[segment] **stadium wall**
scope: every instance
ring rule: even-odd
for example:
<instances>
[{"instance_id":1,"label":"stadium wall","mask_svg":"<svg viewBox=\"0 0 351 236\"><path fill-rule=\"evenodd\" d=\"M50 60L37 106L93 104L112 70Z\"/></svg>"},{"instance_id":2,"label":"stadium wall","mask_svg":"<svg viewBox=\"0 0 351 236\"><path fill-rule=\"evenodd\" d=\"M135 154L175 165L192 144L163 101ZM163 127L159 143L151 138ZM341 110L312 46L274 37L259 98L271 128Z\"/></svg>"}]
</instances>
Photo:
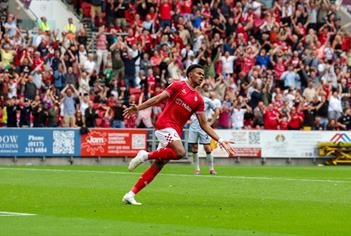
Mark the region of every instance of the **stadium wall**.
<instances>
[{"instance_id":1,"label":"stadium wall","mask_svg":"<svg viewBox=\"0 0 351 236\"><path fill-rule=\"evenodd\" d=\"M22 28L27 29L33 29L36 25L37 21L43 16L47 18L51 30L60 30L61 33L64 30L69 18L73 18L73 22L76 26L80 25L80 21L73 13L70 8L65 5L61 0L32 0L30 3L29 8L24 7L23 3L19 0L9 0L9 6L10 12L18 12L19 16L17 17L22 20L20 23ZM17 6L20 6L20 11L16 10Z\"/></svg>"},{"instance_id":2,"label":"stadium wall","mask_svg":"<svg viewBox=\"0 0 351 236\"><path fill-rule=\"evenodd\" d=\"M6 128L0 130L0 165L7 165L86 165L124 165L140 150L154 150L158 145L152 129L106 129L96 128L90 129L88 133L82 133L80 129L46 128ZM323 163L326 158L319 156L318 143L323 142L350 143L351 132L331 131L286 131L278 130L274 131L266 130L216 130L221 137L235 142L233 146L237 154L236 158L227 158L225 151L212 142L213 152L218 165L262 165L266 164L271 165L309 165ZM173 163L192 164L191 155L186 155L189 157ZM206 162L204 149L200 147L199 153L202 164ZM187 151L189 145L186 138L183 141ZM187 138L187 129L183 135Z\"/></svg>"}]
</instances>

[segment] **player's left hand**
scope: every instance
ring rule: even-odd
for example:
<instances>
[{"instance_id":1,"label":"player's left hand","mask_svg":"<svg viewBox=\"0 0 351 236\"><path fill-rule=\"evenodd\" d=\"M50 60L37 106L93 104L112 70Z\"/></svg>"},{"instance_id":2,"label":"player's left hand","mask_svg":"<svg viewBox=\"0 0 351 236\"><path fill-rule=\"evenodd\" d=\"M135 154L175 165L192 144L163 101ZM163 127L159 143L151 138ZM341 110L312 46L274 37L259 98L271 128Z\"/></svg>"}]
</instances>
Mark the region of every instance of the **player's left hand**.
<instances>
[{"instance_id":1,"label":"player's left hand","mask_svg":"<svg viewBox=\"0 0 351 236\"><path fill-rule=\"evenodd\" d=\"M132 115L137 113L138 111L138 109L136 105L133 105L125 109L123 113L123 117L127 118L127 119L131 117Z\"/></svg>"},{"instance_id":2,"label":"player's left hand","mask_svg":"<svg viewBox=\"0 0 351 236\"><path fill-rule=\"evenodd\" d=\"M224 148L229 155L229 157L235 157L235 151L233 147L230 145L235 143L234 142L229 140L219 140L219 144L220 144L222 148Z\"/></svg>"}]
</instances>

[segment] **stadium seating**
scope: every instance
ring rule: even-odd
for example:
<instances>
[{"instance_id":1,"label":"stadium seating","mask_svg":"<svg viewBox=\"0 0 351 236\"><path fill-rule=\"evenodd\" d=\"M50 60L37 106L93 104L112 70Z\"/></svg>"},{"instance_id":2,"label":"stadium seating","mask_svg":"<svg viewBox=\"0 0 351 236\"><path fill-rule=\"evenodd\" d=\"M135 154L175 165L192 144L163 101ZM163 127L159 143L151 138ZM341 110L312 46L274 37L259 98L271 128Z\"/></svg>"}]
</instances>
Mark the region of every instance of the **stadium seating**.
<instances>
[{"instance_id":1,"label":"stadium seating","mask_svg":"<svg viewBox=\"0 0 351 236\"><path fill-rule=\"evenodd\" d=\"M80 13L82 25L66 25L65 29L50 29L50 33L40 31L46 23L39 20L38 26L27 32L14 31L10 28L17 25L16 11L2 20L4 37L8 37L7 43L2 43L1 77L2 81L0 89L2 113L4 126L20 126L20 118L25 98L30 100L33 112L40 104L33 100L36 93L39 99L48 103L47 112L60 100L60 92L66 84L73 83L78 93L75 101L77 109L85 110L85 93L93 102L110 101L106 104L113 112L116 99L128 107L131 95L138 102L141 92L150 97L165 89L174 80L185 80L185 68L194 63L205 66L206 84L201 92L203 96L210 96L221 103L219 119L227 122L226 128L259 129L349 130L351 126L350 99L351 75L351 38L349 25L343 25L339 17L340 1L305 2L296 0L283 3L279 1L210 1L168 1L125 1L120 5L115 1L94 1L81 0L72 2L74 11ZM109 122L101 122L116 117L112 112L102 111L96 121L97 127L108 126ZM18 111L9 125L6 112L13 97ZM61 105L58 115L59 127L64 126L65 108ZM245 111L244 120L236 120L238 109L234 108L236 103ZM65 37L58 37L58 31L64 35L75 35L75 39L69 40ZM47 126L49 118L45 118L41 126ZM81 79L86 72L88 77L87 81ZM47 93L52 86L55 93ZM34 70L42 63L40 70Z\"/></svg>"}]
</instances>

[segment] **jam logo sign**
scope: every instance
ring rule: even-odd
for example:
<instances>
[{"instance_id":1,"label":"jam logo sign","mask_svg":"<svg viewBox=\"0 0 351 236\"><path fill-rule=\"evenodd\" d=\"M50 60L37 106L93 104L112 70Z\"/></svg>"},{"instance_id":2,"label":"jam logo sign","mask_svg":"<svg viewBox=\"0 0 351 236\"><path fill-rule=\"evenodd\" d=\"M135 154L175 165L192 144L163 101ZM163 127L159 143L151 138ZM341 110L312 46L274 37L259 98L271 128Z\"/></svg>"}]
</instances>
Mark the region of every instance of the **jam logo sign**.
<instances>
[{"instance_id":1,"label":"jam logo sign","mask_svg":"<svg viewBox=\"0 0 351 236\"><path fill-rule=\"evenodd\" d=\"M81 152L82 156L95 156L100 154L101 153L105 153L105 149L106 145L105 144L107 141L107 132L100 132L97 130L90 130L90 131L87 135L82 135L81 140Z\"/></svg>"},{"instance_id":2,"label":"jam logo sign","mask_svg":"<svg viewBox=\"0 0 351 236\"><path fill-rule=\"evenodd\" d=\"M147 130L131 129L104 129L92 128L88 134L82 135L81 140L81 155L88 157L112 157L116 156L123 157L134 157L138 151L147 149L146 143L147 139Z\"/></svg>"}]
</instances>

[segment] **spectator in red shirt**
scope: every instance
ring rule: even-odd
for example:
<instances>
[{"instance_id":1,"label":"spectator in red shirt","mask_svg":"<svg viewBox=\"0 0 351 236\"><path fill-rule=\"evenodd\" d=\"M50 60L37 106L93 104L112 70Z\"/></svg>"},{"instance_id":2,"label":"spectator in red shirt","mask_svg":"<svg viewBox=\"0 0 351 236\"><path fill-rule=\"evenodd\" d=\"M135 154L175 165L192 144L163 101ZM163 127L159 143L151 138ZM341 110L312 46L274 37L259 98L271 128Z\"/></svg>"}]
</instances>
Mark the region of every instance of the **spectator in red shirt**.
<instances>
[{"instance_id":1,"label":"spectator in red shirt","mask_svg":"<svg viewBox=\"0 0 351 236\"><path fill-rule=\"evenodd\" d=\"M183 16L185 20L189 20L192 14L192 9L193 1L191 0L185 0L181 1L176 1L179 2L180 8L180 12L181 16Z\"/></svg>"},{"instance_id":2,"label":"spectator in red shirt","mask_svg":"<svg viewBox=\"0 0 351 236\"><path fill-rule=\"evenodd\" d=\"M106 24L105 14L102 12L100 12L95 18L95 26L96 28L100 28L101 26L105 26Z\"/></svg>"},{"instance_id":3,"label":"spectator in red shirt","mask_svg":"<svg viewBox=\"0 0 351 236\"><path fill-rule=\"evenodd\" d=\"M291 130L300 130L302 126L303 120L303 116L297 112L296 108L294 106L291 110L290 115L291 117L289 122L288 123L288 129Z\"/></svg>"},{"instance_id":4,"label":"spectator in red shirt","mask_svg":"<svg viewBox=\"0 0 351 236\"><path fill-rule=\"evenodd\" d=\"M277 130L278 128L278 114L274 109L271 103L266 109L264 115L264 129L273 130Z\"/></svg>"},{"instance_id":5,"label":"spectator in red shirt","mask_svg":"<svg viewBox=\"0 0 351 236\"><path fill-rule=\"evenodd\" d=\"M38 51L34 53L34 56L33 61L29 56L28 58L32 65L32 70L40 69L38 70L42 71L44 70L44 61L41 57L39 52Z\"/></svg>"},{"instance_id":6,"label":"spectator in red shirt","mask_svg":"<svg viewBox=\"0 0 351 236\"><path fill-rule=\"evenodd\" d=\"M146 18L150 18L150 19L155 25L156 21L155 23L157 16L157 15L155 11L155 8L151 6L149 11L147 15L146 14Z\"/></svg>"},{"instance_id":7,"label":"spectator in red shirt","mask_svg":"<svg viewBox=\"0 0 351 236\"><path fill-rule=\"evenodd\" d=\"M172 10L172 6L169 0L161 0L161 3L159 8L160 16L160 24L163 29L167 27L167 26L171 26L172 22L171 20Z\"/></svg>"},{"instance_id":8,"label":"spectator in red shirt","mask_svg":"<svg viewBox=\"0 0 351 236\"><path fill-rule=\"evenodd\" d=\"M128 34L126 40L127 44L130 46L134 45L135 43L136 45L136 40L133 29L131 28L128 29Z\"/></svg>"},{"instance_id":9,"label":"spectator in red shirt","mask_svg":"<svg viewBox=\"0 0 351 236\"><path fill-rule=\"evenodd\" d=\"M134 4L130 2L128 6L128 10L125 11L125 16L126 20L129 25L133 25L135 21L136 11L135 5Z\"/></svg>"},{"instance_id":10,"label":"spectator in red shirt","mask_svg":"<svg viewBox=\"0 0 351 236\"><path fill-rule=\"evenodd\" d=\"M136 128L136 122L137 116L138 115L134 114L128 118L126 118L124 119L125 127L128 128ZM135 104L136 104L136 97L133 95L131 95L129 99L129 106L131 106Z\"/></svg>"},{"instance_id":11,"label":"spectator in red shirt","mask_svg":"<svg viewBox=\"0 0 351 236\"><path fill-rule=\"evenodd\" d=\"M345 34L344 32L344 37L342 41L342 50L345 52L350 51L351 47L351 34L346 32Z\"/></svg>"},{"instance_id":12,"label":"spectator in red shirt","mask_svg":"<svg viewBox=\"0 0 351 236\"><path fill-rule=\"evenodd\" d=\"M279 120L279 130L288 130L288 125L290 121L290 117L288 112L287 114L286 114L280 119Z\"/></svg>"},{"instance_id":13,"label":"spectator in red shirt","mask_svg":"<svg viewBox=\"0 0 351 236\"><path fill-rule=\"evenodd\" d=\"M148 97L152 97L154 95L155 91L156 84L156 80L153 74L153 70L152 69L148 69L147 83L148 87L148 93L150 96Z\"/></svg>"}]
</instances>

